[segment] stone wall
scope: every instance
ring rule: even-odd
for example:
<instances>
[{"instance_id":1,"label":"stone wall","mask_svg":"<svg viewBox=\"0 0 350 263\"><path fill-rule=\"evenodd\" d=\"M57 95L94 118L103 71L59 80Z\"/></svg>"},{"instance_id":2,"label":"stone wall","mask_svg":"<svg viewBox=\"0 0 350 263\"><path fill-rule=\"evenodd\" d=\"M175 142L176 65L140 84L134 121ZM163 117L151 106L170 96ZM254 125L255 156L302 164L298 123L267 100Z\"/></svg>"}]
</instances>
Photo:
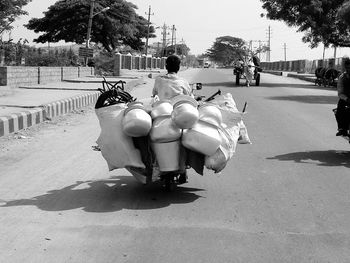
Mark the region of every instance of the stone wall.
<instances>
[{"instance_id":1,"label":"stone wall","mask_svg":"<svg viewBox=\"0 0 350 263\"><path fill-rule=\"evenodd\" d=\"M22 85L30 85L43 84L51 82L59 82L63 80L72 79L85 76L94 75L94 69L89 67L25 67L10 66L6 67L0 67L0 86L18 87Z\"/></svg>"},{"instance_id":2,"label":"stone wall","mask_svg":"<svg viewBox=\"0 0 350 263\"><path fill-rule=\"evenodd\" d=\"M157 70L157 69L161 70L165 69L165 62L166 58L165 57L159 58L154 57L138 56L133 56L130 54L123 55L125 54L116 53L118 54L115 54L114 73L115 76L120 76L121 72L121 70L125 69L130 70Z\"/></svg>"},{"instance_id":3,"label":"stone wall","mask_svg":"<svg viewBox=\"0 0 350 263\"><path fill-rule=\"evenodd\" d=\"M327 67L331 62L337 70L342 70L342 58L336 58L338 59L312 60L303 60L285 61L267 62L263 62L262 61L261 66L264 70L281 71L286 71L304 73L314 73L316 68L321 67Z\"/></svg>"}]
</instances>

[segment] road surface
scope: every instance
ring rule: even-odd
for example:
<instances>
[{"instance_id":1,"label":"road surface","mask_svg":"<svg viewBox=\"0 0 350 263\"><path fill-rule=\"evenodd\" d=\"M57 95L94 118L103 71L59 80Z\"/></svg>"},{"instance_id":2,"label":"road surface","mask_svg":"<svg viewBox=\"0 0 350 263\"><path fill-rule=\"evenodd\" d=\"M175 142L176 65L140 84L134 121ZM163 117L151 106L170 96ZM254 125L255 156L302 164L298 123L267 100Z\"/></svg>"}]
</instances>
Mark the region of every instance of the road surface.
<instances>
[{"instance_id":1,"label":"road surface","mask_svg":"<svg viewBox=\"0 0 350 263\"><path fill-rule=\"evenodd\" d=\"M332 111L337 101L335 90L316 87L307 82L263 73L260 87L235 86L231 69L191 69L180 73L193 82L201 82L205 85L199 93L209 95L219 90L232 93L240 110L247 100L248 106L245 121L252 144L248 145L239 144L235 155L220 175L207 170L203 177L190 170L188 182L169 194L158 185L142 186L125 170L108 171L107 166L100 153L91 150L99 134L99 124L92 108L87 108L7 137L0 138L0 262L94 262L166 263L179 262L205 263L218 262L265 262L269 263L294 262L349 262L350 258L350 146L343 138L335 137L336 125ZM137 88L134 95L140 97L149 95L153 80L149 79L148 84Z\"/></svg>"}]
</instances>

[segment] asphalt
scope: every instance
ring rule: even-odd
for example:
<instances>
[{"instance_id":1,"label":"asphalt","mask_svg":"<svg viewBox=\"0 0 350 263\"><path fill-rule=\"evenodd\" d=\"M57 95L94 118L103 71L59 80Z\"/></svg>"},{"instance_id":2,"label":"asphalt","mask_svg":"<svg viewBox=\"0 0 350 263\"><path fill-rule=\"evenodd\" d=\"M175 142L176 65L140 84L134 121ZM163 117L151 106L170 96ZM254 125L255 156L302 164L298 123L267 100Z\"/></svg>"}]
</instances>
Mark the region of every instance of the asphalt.
<instances>
[{"instance_id":1,"label":"asphalt","mask_svg":"<svg viewBox=\"0 0 350 263\"><path fill-rule=\"evenodd\" d=\"M95 104L100 92L98 89L103 88L102 82L104 78L95 76L85 77L67 80L60 82L28 86L24 85L17 88L9 88L4 86L0 86L0 137L8 135L30 127L57 116L62 115L86 106ZM130 91L138 86L146 83L148 79L153 78L160 73L164 73L159 71L132 71L123 73L121 77L110 77L105 79L112 84L121 80L125 82L125 90ZM295 72L265 71L266 73L297 78L309 81L314 82L315 78L313 74L299 74Z\"/></svg>"}]
</instances>

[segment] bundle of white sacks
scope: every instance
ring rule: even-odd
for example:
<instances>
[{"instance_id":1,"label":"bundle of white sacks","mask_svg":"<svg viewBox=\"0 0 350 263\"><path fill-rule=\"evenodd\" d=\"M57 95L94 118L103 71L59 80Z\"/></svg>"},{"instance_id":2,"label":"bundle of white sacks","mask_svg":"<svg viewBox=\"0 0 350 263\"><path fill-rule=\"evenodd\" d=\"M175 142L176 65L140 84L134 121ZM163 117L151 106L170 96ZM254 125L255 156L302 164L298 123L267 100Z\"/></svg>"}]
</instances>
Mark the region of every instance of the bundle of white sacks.
<instances>
[{"instance_id":1,"label":"bundle of white sacks","mask_svg":"<svg viewBox=\"0 0 350 263\"><path fill-rule=\"evenodd\" d=\"M180 95L168 101L160 101L155 98L149 98L127 104L118 104L96 109L96 114L99 120L101 132L97 142L110 170L132 167L139 168L145 168L139 150L134 146L132 137L149 136L157 161L157 169L161 172L174 171L179 169L179 155L181 146L205 155L205 167L216 172L222 171L235 152L237 143L251 143L246 127L243 121L243 113L238 111L234 100L231 94L217 96L213 101L200 103L188 96Z\"/></svg>"}]
</instances>

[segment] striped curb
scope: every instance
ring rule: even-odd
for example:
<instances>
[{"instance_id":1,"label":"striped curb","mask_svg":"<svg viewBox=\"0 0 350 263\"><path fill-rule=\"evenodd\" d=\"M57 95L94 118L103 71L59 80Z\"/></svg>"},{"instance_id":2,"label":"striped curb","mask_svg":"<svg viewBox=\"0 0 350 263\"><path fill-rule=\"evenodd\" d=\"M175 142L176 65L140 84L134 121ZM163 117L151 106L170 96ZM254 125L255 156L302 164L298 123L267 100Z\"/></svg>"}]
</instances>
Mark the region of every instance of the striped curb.
<instances>
[{"instance_id":1,"label":"striped curb","mask_svg":"<svg viewBox=\"0 0 350 263\"><path fill-rule=\"evenodd\" d=\"M51 103L43 105L37 108L28 110L18 113L11 114L7 116L0 116L0 137L5 136L23 129L28 128L49 119L62 115L66 114L74 110L93 104L95 104L101 92L96 92L80 95L67 99L61 100Z\"/></svg>"},{"instance_id":2,"label":"striped curb","mask_svg":"<svg viewBox=\"0 0 350 263\"><path fill-rule=\"evenodd\" d=\"M29 110L19 113L15 113L8 116L0 117L0 137L5 136L11 133L19 131L19 130L27 128L40 123L44 121L45 120L44 116L44 112L43 108L38 108Z\"/></svg>"},{"instance_id":3,"label":"striped curb","mask_svg":"<svg viewBox=\"0 0 350 263\"><path fill-rule=\"evenodd\" d=\"M80 108L96 103L96 102L98 98L101 93L99 92L95 92L91 93L80 95L67 99L60 100L55 102L43 105L42 106L44 110L45 115L45 119L51 119L57 116L63 115Z\"/></svg>"}]
</instances>

